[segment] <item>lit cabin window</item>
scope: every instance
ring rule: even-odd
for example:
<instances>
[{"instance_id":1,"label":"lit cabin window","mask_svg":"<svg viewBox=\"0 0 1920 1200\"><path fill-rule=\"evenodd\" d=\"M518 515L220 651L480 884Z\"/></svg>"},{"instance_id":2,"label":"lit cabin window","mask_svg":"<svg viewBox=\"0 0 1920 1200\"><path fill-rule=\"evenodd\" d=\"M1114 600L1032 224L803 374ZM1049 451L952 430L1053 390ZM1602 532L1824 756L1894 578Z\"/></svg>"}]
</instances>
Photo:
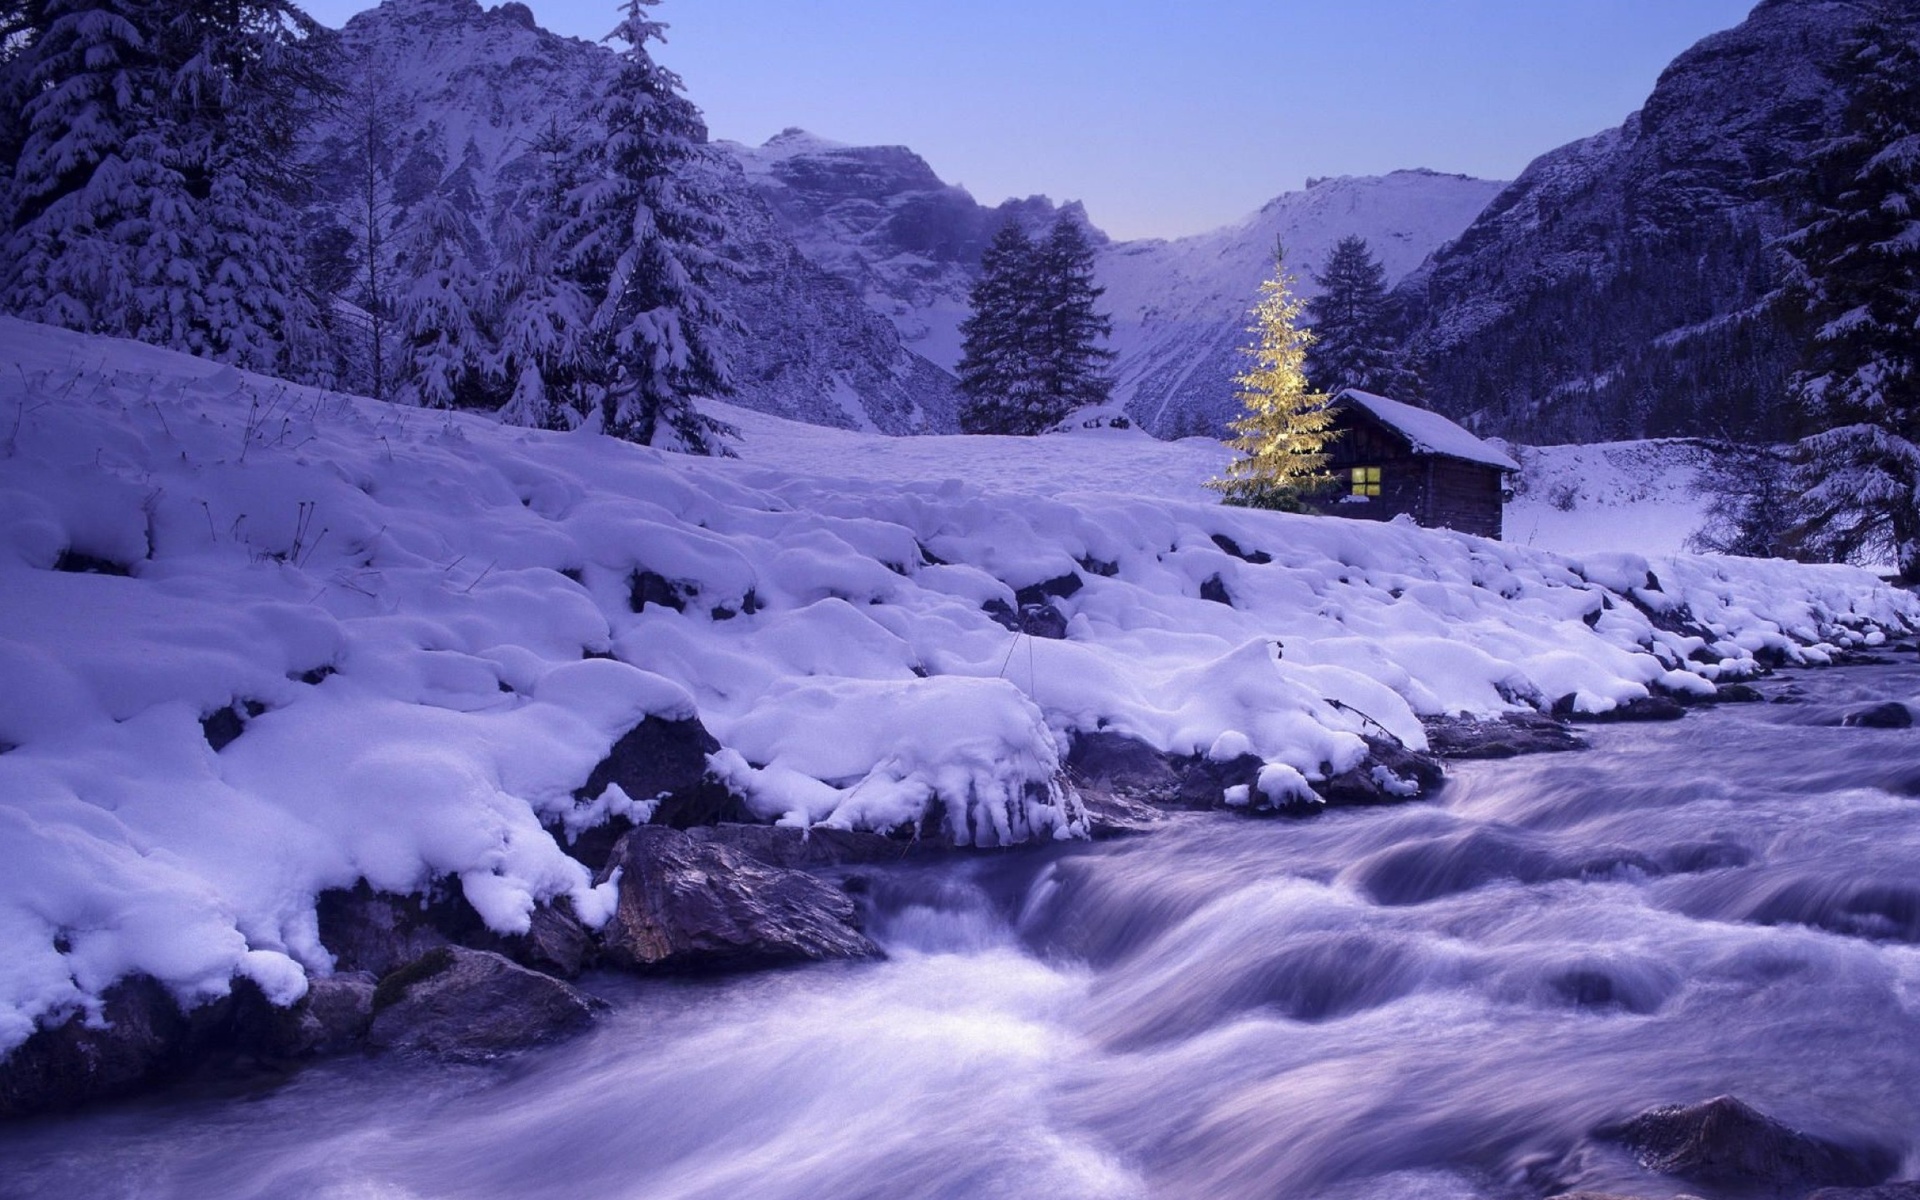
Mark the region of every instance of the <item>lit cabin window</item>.
<instances>
[{"instance_id":1,"label":"lit cabin window","mask_svg":"<svg viewBox=\"0 0 1920 1200\"><path fill-rule=\"evenodd\" d=\"M1381 495L1381 468L1375 467L1355 467L1351 469L1351 495L1358 497L1376 497Z\"/></svg>"}]
</instances>

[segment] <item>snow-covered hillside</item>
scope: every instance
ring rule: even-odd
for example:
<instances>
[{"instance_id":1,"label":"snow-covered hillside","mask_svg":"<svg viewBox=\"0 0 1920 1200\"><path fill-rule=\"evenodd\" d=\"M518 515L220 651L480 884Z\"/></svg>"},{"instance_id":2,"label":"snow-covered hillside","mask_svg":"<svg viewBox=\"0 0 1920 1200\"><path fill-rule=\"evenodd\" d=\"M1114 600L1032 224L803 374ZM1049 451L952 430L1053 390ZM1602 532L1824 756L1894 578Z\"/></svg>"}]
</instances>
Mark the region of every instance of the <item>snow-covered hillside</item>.
<instances>
[{"instance_id":1,"label":"snow-covered hillside","mask_svg":"<svg viewBox=\"0 0 1920 1200\"><path fill-rule=\"evenodd\" d=\"M1311 277L1342 236L1361 235L1382 264L1389 284L1415 269L1429 254L1460 234L1504 186L1499 182L1413 169L1378 177L1324 179L1275 199L1241 224L1186 239L1115 244L1101 252L1098 279L1107 290L1102 302L1114 320L1116 398L1149 429L1160 434L1216 433L1240 410L1231 378L1244 367L1238 350L1247 342L1248 312L1259 297L1259 284L1272 274L1276 247L1282 247L1304 297L1317 292Z\"/></svg>"},{"instance_id":2,"label":"snow-covered hillside","mask_svg":"<svg viewBox=\"0 0 1920 1200\"><path fill-rule=\"evenodd\" d=\"M1679 553L1705 520L1710 497L1702 491L1702 473L1712 463L1712 444L1690 439L1655 439L1585 445L1533 446L1515 445L1508 447L1521 466L1505 516L1505 540L1566 553L1627 549L1654 555Z\"/></svg>"},{"instance_id":3,"label":"snow-covered hillside","mask_svg":"<svg viewBox=\"0 0 1920 1200\"><path fill-rule=\"evenodd\" d=\"M360 882L401 894L449 881L493 930L524 931L536 903L564 896L588 924L608 915L608 889L568 852L569 835L619 814L645 819L651 797L577 791L613 743L648 716L701 719L722 744L708 766L754 816L793 825L929 830L966 845L1077 836L1085 816L1059 765L1076 730L1127 733L1165 752L1263 760L1257 791L1222 800L1311 803L1310 783L1366 762L1370 729L1424 746L1419 715L1551 704L1599 712L1660 689L1699 694L1754 669L1756 651L1816 660L1920 623L1920 604L1859 571L1713 559L1571 558L1408 526L1249 512L1140 490L1195 496L1171 455L1210 471L1216 451L1108 430L1015 444L992 438L896 441L825 430L809 448L768 417L746 421L742 460L691 459L590 435L504 429L481 417L407 410L288 384L150 348L0 320L0 500L0 1000L0 1051L20 1043L38 1019L91 1006L116 976L145 972L189 1002L222 993L237 974L286 1002L333 963L317 932L316 895ZM1058 620L1057 638L1014 633L994 618L1028 602Z\"/></svg>"}]
</instances>

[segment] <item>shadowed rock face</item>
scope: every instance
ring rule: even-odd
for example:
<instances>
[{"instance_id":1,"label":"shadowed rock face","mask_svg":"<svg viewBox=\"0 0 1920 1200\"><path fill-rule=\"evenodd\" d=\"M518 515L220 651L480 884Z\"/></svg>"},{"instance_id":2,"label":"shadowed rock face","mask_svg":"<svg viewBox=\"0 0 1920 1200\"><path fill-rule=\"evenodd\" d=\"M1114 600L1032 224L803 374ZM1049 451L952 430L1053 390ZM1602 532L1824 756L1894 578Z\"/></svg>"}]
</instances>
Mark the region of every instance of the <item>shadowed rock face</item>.
<instances>
[{"instance_id":1,"label":"shadowed rock face","mask_svg":"<svg viewBox=\"0 0 1920 1200\"><path fill-rule=\"evenodd\" d=\"M630 831L615 847L601 880L620 872L617 911L602 933L607 962L631 968L730 970L797 962L872 957L880 952L857 928L857 906L844 892L812 875L769 865L722 844L654 825Z\"/></svg>"},{"instance_id":2,"label":"shadowed rock face","mask_svg":"<svg viewBox=\"0 0 1920 1200\"><path fill-rule=\"evenodd\" d=\"M1670 64L1643 108L1620 127L1541 155L1461 236L1397 289L1397 298L1415 310L1433 406L1491 433L1542 443L1718 433L1762 439L1787 431L1777 398L1794 356L1791 341L1763 301L1781 282L1769 241L1782 231L1791 200L1769 181L1832 129L1843 99L1822 72L1866 7L1848 0L1773 0L1758 6L1744 24L1702 40Z\"/></svg>"},{"instance_id":3,"label":"shadowed rock face","mask_svg":"<svg viewBox=\"0 0 1920 1200\"><path fill-rule=\"evenodd\" d=\"M39 1029L0 1065L0 1117L67 1108L95 1099L127 1093L159 1080L178 1070L184 1061L188 1022L164 987L150 977L136 976L114 985L105 994L101 1022L90 1026L78 1013L60 1026Z\"/></svg>"}]
</instances>

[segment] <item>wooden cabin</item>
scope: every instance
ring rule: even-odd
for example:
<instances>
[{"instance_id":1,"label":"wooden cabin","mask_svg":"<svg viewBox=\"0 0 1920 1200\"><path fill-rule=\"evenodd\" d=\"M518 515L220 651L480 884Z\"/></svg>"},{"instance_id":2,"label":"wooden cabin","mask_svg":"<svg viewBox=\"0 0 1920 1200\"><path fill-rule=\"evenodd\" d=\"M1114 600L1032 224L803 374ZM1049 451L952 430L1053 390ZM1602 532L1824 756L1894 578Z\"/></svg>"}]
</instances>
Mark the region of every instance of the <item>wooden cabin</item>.
<instances>
[{"instance_id":1,"label":"wooden cabin","mask_svg":"<svg viewBox=\"0 0 1920 1200\"><path fill-rule=\"evenodd\" d=\"M1436 412L1355 389L1346 389L1333 399L1339 434L1329 445L1329 468L1340 490L1323 509L1331 515L1388 520L1405 513L1421 526L1449 529L1497 539L1502 536L1503 510L1509 474L1521 468L1509 455Z\"/></svg>"}]
</instances>

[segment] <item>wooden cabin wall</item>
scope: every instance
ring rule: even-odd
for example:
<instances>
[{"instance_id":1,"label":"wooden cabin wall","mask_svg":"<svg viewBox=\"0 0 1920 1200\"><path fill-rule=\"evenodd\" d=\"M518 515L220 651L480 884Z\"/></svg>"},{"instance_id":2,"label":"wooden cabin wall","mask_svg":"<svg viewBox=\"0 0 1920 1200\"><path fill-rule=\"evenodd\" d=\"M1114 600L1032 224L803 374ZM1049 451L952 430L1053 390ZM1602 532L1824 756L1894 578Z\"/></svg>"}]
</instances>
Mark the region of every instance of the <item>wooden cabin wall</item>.
<instances>
[{"instance_id":1,"label":"wooden cabin wall","mask_svg":"<svg viewBox=\"0 0 1920 1200\"><path fill-rule=\"evenodd\" d=\"M1501 472L1496 468L1428 455L1412 455L1402 442L1363 422L1343 422L1343 433L1329 447L1329 470L1337 479L1337 489L1323 509L1332 515L1366 519L1389 520L1403 512L1425 527L1442 527L1498 539L1502 533L1503 490ZM1381 495L1363 502L1345 499L1350 493L1350 469L1356 466L1381 467Z\"/></svg>"}]
</instances>

